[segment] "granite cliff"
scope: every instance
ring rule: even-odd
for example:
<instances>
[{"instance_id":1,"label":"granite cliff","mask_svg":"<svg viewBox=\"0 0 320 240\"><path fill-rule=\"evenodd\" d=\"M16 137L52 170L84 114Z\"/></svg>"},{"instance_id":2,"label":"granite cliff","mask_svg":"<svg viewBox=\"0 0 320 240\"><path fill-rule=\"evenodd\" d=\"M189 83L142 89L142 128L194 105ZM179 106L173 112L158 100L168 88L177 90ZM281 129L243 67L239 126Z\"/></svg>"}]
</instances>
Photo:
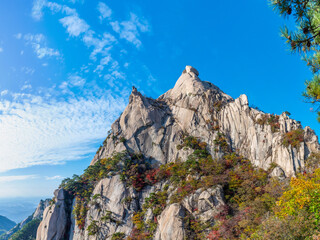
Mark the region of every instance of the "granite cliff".
<instances>
[{"instance_id":1,"label":"granite cliff","mask_svg":"<svg viewBox=\"0 0 320 240\"><path fill-rule=\"evenodd\" d=\"M110 133L92 161L90 171L102 165L114 170L105 175L99 172L102 177L96 177L92 189L85 191L90 193L86 202L67 187L63 187L55 192L54 204L45 209L37 233L37 240L59 240L124 239L129 236L133 239L140 239L135 232L149 232L144 238L161 240L178 239L197 239L198 234L192 227L192 222L198 222L209 227L200 230L202 235L208 235L215 224L215 216L221 215L226 208L228 200L225 196L223 184L209 184L202 187L198 185L186 194L178 196L179 188L172 184L172 175L170 179L164 175L178 163L191 162L201 156L212 159L222 159L228 153L248 159L253 166L269 171L268 176L283 180L304 170L307 159L311 153L317 153L320 149L317 136L309 127L302 128L300 123L290 118L286 112L279 115L269 114L250 107L247 96L242 94L237 100L229 96L212 83L200 80L198 71L191 66L187 66L173 88L156 99L144 97L134 86L129 99L129 103L119 118L112 124ZM184 181L198 183L207 177L195 172L189 171ZM163 168L164 177L154 180L152 173L161 172ZM133 171L135 165L137 169L137 175L124 176L124 172ZM138 181L141 175L146 176L146 181ZM114 161L113 165L105 165L107 161ZM131 164L127 170L127 161Z\"/></svg>"}]
</instances>

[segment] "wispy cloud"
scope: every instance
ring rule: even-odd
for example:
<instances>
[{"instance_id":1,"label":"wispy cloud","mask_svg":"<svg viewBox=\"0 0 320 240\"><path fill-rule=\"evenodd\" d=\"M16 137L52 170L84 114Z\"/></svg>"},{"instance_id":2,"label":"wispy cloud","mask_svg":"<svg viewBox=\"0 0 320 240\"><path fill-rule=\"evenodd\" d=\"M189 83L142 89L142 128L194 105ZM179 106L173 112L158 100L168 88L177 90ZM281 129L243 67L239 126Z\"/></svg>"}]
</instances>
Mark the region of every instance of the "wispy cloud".
<instances>
[{"instance_id":1,"label":"wispy cloud","mask_svg":"<svg viewBox=\"0 0 320 240\"><path fill-rule=\"evenodd\" d=\"M46 39L44 35L42 34L29 34L31 33L24 35L24 40L25 40L27 44L31 45L35 53L39 59L41 59L45 57L60 57L60 53L58 50L51 48L47 47Z\"/></svg>"},{"instance_id":2,"label":"wispy cloud","mask_svg":"<svg viewBox=\"0 0 320 240\"><path fill-rule=\"evenodd\" d=\"M60 180L65 178L59 175L57 175L55 176L50 177L46 176L45 179L48 180Z\"/></svg>"},{"instance_id":3,"label":"wispy cloud","mask_svg":"<svg viewBox=\"0 0 320 240\"><path fill-rule=\"evenodd\" d=\"M18 175L14 176L0 176L0 183L4 183L16 181L20 181L24 180L37 178L37 176L35 175Z\"/></svg>"},{"instance_id":4,"label":"wispy cloud","mask_svg":"<svg viewBox=\"0 0 320 240\"><path fill-rule=\"evenodd\" d=\"M32 17L37 20L40 20L42 18L43 14L43 9L45 6L47 2L46 0L34 0L33 4L32 13Z\"/></svg>"},{"instance_id":5,"label":"wispy cloud","mask_svg":"<svg viewBox=\"0 0 320 240\"><path fill-rule=\"evenodd\" d=\"M140 47L142 43L140 39L139 38L141 32L146 32L150 31L150 26L147 20L143 19L139 19L134 13L130 13L130 20L126 21L118 22L119 21L114 21L110 23L114 31L118 33L120 37L121 38L126 40L133 44L137 47Z\"/></svg>"},{"instance_id":6,"label":"wispy cloud","mask_svg":"<svg viewBox=\"0 0 320 240\"><path fill-rule=\"evenodd\" d=\"M21 68L21 71L28 75L33 75L35 71L35 69L28 67L25 66Z\"/></svg>"},{"instance_id":7,"label":"wispy cloud","mask_svg":"<svg viewBox=\"0 0 320 240\"><path fill-rule=\"evenodd\" d=\"M0 49L0 53L3 52L3 48L1 46Z\"/></svg>"},{"instance_id":8,"label":"wispy cloud","mask_svg":"<svg viewBox=\"0 0 320 240\"><path fill-rule=\"evenodd\" d=\"M69 81L71 85L71 86L78 87L83 87L86 82L87 81L83 78L77 75L72 75L70 76L69 77Z\"/></svg>"},{"instance_id":9,"label":"wispy cloud","mask_svg":"<svg viewBox=\"0 0 320 240\"><path fill-rule=\"evenodd\" d=\"M92 71L97 74L101 79L105 79L109 85L115 91L120 92L124 85L130 85L130 82L125 82L127 79L124 70L130 63L127 58L126 63L121 62L119 55L129 54L124 44L132 44L139 49L142 45L141 34L151 31L151 26L145 18L139 17L132 11L129 15L129 20L123 21L117 19L111 8L102 1L98 2L97 7L98 13L99 11L98 19L107 23L107 27L111 30L105 32L97 31L83 18L81 18L77 10L66 5L68 0L62 1L66 4L56 1L45 1L44 3L39 0L36 0L34 9L41 9L41 12L46 9L53 14L59 14L59 21L66 30L68 34L72 39L68 38L68 40L81 40L90 50L90 62L87 66L94 66L85 71ZM60 86L66 94L70 86L69 83L65 82ZM113 53L117 50L117 54Z\"/></svg>"},{"instance_id":10,"label":"wispy cloud","mask_svg":"<svg viewBox=\"0 0 320 240\"><path fill-rule=\"evenodd\" d=\"M83 20L81 19L76 15L71 15L73 16L68 16L63 18L59 20L66 29L70 36L76 37L83 33L84 33L89 29L89 25Z\"/></svg>"},{"instance_id":11,"label":"wispy cloud","mask_svg":"<svg viewBox=\"0 0 320 240\"><path fill-rule=\"evenodd\" d=\"M28 89L32 89L32 86L30 84L26 84L22 86L21 89L22 91Z\"/></svg>"},{"instance_id":12,"label":"wispy cloud","mask_svg":"<svg viewBox=\"0 0 320 240\"><path fill-rule=\"evenodd\" d=\"M104 3L103 2L99 2L98 5L98 7L97 8L100 14L99 18L102 22L103 19L110 18L112 14L112 10Z\"/></svg>"},{"instance_id":13,"label":"wispy cloud","mask_svg":"<svg viewBox=\"0 0 320 240\"><path fill-rule=\"evenodd\" d=\"M108 33L104 33L103 36L99 36L93 31L88 31L83 37L82 39L86 46L93 48L93 50L90 55L90 58L95 61L97 60L97 55L99 55L99 54L103 57L109 55L110 55L110 51L113 46L113 44L117 42L115 37L112 35Z\"/></svg>"},{"instance_id":14,"label":"wispy cloud","mask_svg":"<svg viewBox=\"0 0 320 240\"><path fill-rule=\"evenodd\" d=\"M49 100L44 97L30 94L10 94L13 100L0 100L0 164L0 172L6 171L11 169L22 168L35 165L50 164L58 164L73 160L80 159L95 151L94 143L100 142L106 135L107 131L111 124L125 107L125 102L123 98L116 98L110 93L97 94L94 92L89 92L86 96L80 98L69 96L67 100L58 100L57 98ZM99 93L99 89L95 90Z\"/></svg>"},{"instance_id":15,"label":"wispy cloud","mask_svg":"<svg viewBox=\"0 0 320 240\"><path fill-rule=\"evenodd\" d=\"M3 96L7 95L8 94L8 90L4 90L2 91L1 91L0 95Z\"/></svg>"},{"instance_id":16,"label":"wispy cloud","mask_svg":"<svg viewBox=\"0 0 320 240\"><path fill-rule=\"evenodd\" d=\"M21 39L22 37L22 33L18 33L13 36L17 39Z\"/></svg>"}]
</instances>

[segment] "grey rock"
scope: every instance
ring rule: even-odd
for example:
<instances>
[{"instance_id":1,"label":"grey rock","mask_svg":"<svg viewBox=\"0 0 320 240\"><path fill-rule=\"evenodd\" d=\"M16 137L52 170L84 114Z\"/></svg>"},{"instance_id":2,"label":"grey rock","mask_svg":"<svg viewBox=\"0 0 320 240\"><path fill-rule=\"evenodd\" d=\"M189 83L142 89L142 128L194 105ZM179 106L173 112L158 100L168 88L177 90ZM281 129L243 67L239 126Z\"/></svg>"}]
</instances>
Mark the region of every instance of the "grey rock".
<instances>
[{"instance_id":1,"label":"grey rock","mask_svg":"<svg viewBox=\"0 0 320 240\"><path fill-rule=\"evenodd\" d=\"M157 230L154 239L157 240L173 240L171 239L180 240L184 240L186 235L185 233L183 219L185 216L185 210L180 204L176 203L168 206L165 209L160 216L158 221L159 221L158 229Z\"/></svg>"},{"instance_id":2,"label":"grey rock","mask_svg":"<svg viewBox=\"0 0 320 240\"><path fill-rule=\"evenodd\" d=\"M59 240L63 239L67 229L68 217L67 210L67 206L64 200L64 191L61 188L60 190L54 192L56 193L57 192L57 196L58 196L63 199L57 199L55 203L54 204L49 206L44 210L43 215L43 219L40 224L37 231L37 240Z\"/></svg>"}]
</instances>

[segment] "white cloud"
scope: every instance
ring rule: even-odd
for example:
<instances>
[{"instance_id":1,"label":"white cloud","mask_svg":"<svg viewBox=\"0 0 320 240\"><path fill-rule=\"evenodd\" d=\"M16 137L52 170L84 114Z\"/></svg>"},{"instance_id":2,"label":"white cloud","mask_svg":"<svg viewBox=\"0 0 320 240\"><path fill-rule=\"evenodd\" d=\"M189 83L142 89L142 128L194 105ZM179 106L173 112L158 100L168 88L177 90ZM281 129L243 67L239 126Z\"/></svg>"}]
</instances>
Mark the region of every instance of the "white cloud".
<instances>
[{"instance_id":1,"label":"white cloud","mask_svg":"<svg viewBox=\"0 0 320 240\"><path fill-rule=\"evenodd\" d=\"M81 19L76 15L71 15L73 16L68 16L63 18L59 20L66 29L67 27L67 32L68 32L70 36L72 36L76 37L85 32L89 29L89 25L82 19Z\"/></svg>"},{"instance_id":2,"label":"white cloud","mask_svg":"<svg viewBox=\"0 0 320 240\"><path fill-rule=\"evenodd\" d=\"M76 9L68 7L60 2L67 2L70 0L64 0L57 3L59 1L46 1L41 6L41 13L46 8L53 14L60 13L58 14L63 16L58 20L66 30L69 36L81 40L90 50L90 60L93 60L87 64L88 68L86 70L78 71L82 74L85 72L92 71L105 80L113 87L116 92L121 92L121 90L125 86L120 84L130 84L123 81L126 80L126 76L122 70L122 68L127 68L129 63L119 63L113 54L116 48L117 50L117 56L121 57L128 52L122 45L120 50L119 48L119 39L123 39L130 44L132 44L138 48L142 45L141 34L150 31L150 25L144 18L140 17L133 13L130 13L128 21L118 21L114 18L112 9L101 1L97 3L98 17L102 20L107 20L115 33L111 34L108 32L100 33L90 26L85 19L81 18ZM64 94L71 93L72 87L71 81L68 81L59 86Z\"/></svg>"},{"instance_id":3,"label":"white cloud","mask_svg":"<svg viewBox=\"0 0 320 240\"><path fill-rule=\"evenodd\" d=\"M13 36L17 39L21 39L22 37L22 33L18 33Z\"/></svg>"},{"instance_id":4,"label":"white cloud","mask_svg":"<svg viewBox=\"0 0 320 240\"><path fill-rule=\"evenodd\" d=\"M21 89L22 91L28 89L32 89L32 86L30 84L26 84L22 86Z\"/></svg>"},{"instance_id":5,"label":"white cloud","mask_svg":"<svg viewBox=\"0 0 320 240\"><path fill-rule=\"evenodd\" d=\"M30 166L48 164L60 164L67 161L80 159L91 154L96 150L92 143L98 143L104 139L111 124L125 107L125 101L121 98L115 98L109 93L104 93L104 95L97 95L96 90L85 97L78 98L70 96L67 101L54 99L49 101L43 97L24 93L12 94L13 100L0 100L0 172L7 171L11 169L22 168Z\"/></svg>"},{"instance_id":6,"label":"white cloud","mask_svg":"<svg viewBox=\"0 0 320 240\"><path fill-rule=\"evenodd\" d=\"M69 80L71 85L77 87L83 87L86 82L87 81L83 78L79 76L75 75L71 75L70 77L69 75Z\"/></svg>"},{"instance_id":7,"label":"white cloud","mask_svg":"<svg viewBox=\"0 0 320 240\"><path fill-rule=\"evenodd\" d=\"M46 0L34 0L32 11L32 17L37 20L40 20L42 18L43 14L43 9L45 6L47 2Z\"/></svg>"},{"instance_id":8,"label":"white cloud","mask_svg":"<svg viewBox=\"0 0 320 240\"><path fill-rule=\"evenodd\" d=\"M55 176L50 177L46 176L45 179L48 180L60 180L65 178L59 175L57 175Z\"/></svg>"},{"instance_id":9,"label":"white cloud","mask_svg":"<svg viewBox=\"0 0 320 240\"><path fill-rule=\"evenodd\" d=\"M93 47L93 51L91 52L90 57L93 60L97 60L97 55L100 54L103 56L109 55L109 51L111 50L113 44L116 43L116 38L112 35L108 33L104 33L102 37L96 36L95 32L91 30L90 29L83 37L83 42L89 47Z\"/></svg>"},{"instance_id":10,"label":"white cloud","mask_svg":"<svg viewBox=\"0 0 320 240\"><path fill-rule=\"evenodd\" d=\"M0 49L0 53L3 52L3 48L1 46Z\"/></svg>"},{"instance_id":11,"label":"white cloud","mask_svg":"<svg viewBox=\"0 0 320 240\"><path fill-rule=\"evenodd\" d=\"M100 14L99 18L101 21L106 18L110 18L112 14L112 10L104 3L103 2L99 2L98 5L98 10Z\"/></svg>"},{"instance_id":12,"label":"white cloud","mask_svg":"<svg viewBox=\"0 0 320 240\"><path fill-rule=\"evenodd\" d=\"M112 60L111 55L109 55L105 57L100 60L100 64L98 65L94 71L97 72L101 72L105 67L105 66L109 65L109 64Z\"/></svg>"},{"instance_id":13,"label":"white cloud","mask_svg":"<svg viewBox=\"0 0 320 240\"><path fill-rule=\"evenodd\" d=\"M28 67L25 66L21 68L21 71L25 73L25 74L32 75L34 74L35 70L35 69Z\"/></svg>"},{"instance_id":14,"label":"white cloud","mask_svg":"<svg viewBox=\"0 0 320 240\"><path fill-rule=\"evenodd\" d=\"M24 39L26 42L26 43L31 45L38 58L43 59L41 58L48 57L58 57L60 56L60 52L59 51L52 48L47 47L46 44L46 40L44 35L42 34L26 34L25 36L24 34Z\"/></svg>"},{"instance_id":15,"label":"white cloud","mask_svg":"<svg viewBox=\"0 0 320 240\"><path fill-rule=\"evenodd\" d=\"M59 88L64 90L67 89L68 85L69 84L65 81L61 83L59 87Z\"/></svg>"},{"instance_id":16,"label":"white cloud","mask_svg":"<svg viewBox=\"0 0 320 240\"><path fill-rule=\"evenodd\" d=\"M84 0L67 0L70 2L74 4L78 2L82 4L84 3Z\"/></svg>"},{"instance_id":17,"label":"white cloud","mask_svg":"<svg viewBox=\"0 0 320 240\"><path fill-rule=\"evenodd\" d=\"M142 43L140 39L139 38L141 32L146 32L150 31L150 26L148 22L146 20L142 19L142 20L137 17L134 13L130 13L130 20L128 21L123 21L119 23L118 21L114 21L110 23L114 31L118 33L120 36L120 38L125 39L130 42L134 44L136 47L140 47Z\"/></svg>"},{"instance_id":18,"label":"white cloud","mask_svg":"<svg viewBox=\"0 0 320 240\"><path fill-rule=\"evenodd\" d=\"M8 90L5 90L1 91L0 95L3 96L8 94Z\"/></svg>"},{"instance_id":19,"label":"white cloud","mask_svg":"<svg viewBox=\"0 0 320 240\"><path fill-rule=\"evenodd\" d=\"M4 183L16 181L20 181L24 180L37 178L37 176L35 175L19 175L15 176L0 176L0 183Z\"/></svg>"}]
</instances>

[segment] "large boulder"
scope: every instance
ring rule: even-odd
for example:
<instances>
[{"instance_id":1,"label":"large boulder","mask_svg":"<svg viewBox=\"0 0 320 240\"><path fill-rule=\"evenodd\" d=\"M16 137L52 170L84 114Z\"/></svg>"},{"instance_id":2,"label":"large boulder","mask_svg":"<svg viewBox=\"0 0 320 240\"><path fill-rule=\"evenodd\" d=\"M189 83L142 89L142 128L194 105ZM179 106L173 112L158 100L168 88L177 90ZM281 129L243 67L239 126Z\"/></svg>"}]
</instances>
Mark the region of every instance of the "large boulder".
<instances>
[{"instance_id":1,"label":"large boulder","mask_svg":"<svg viewBox=\"0 0 320 240\"><path fill-rule=\"evenodd\" d=\"M55 203L49 206L44 210L43 215L43 219L38 228L37 232L37 236L36 240L60 240L66 238L68 223L68 206L65 201L65 190L61 189L55 192Z\"/></svg>"}]
</instances>

